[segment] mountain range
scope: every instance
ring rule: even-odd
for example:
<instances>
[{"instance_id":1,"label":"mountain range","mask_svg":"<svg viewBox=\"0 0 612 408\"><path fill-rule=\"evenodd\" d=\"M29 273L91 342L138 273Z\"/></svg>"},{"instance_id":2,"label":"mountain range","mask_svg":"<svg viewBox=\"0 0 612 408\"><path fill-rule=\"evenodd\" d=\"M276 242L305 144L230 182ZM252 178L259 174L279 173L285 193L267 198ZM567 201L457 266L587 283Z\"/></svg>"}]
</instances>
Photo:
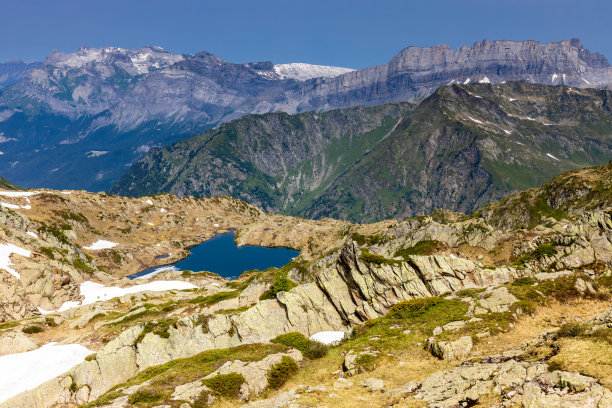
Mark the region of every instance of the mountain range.
<instances>
[{"instance_id":1,"label":"mountain range","mask_svg":"<svg viewBox=\"0 0 612 408\"><path fill-rule=\"evenodd\" d=\"M321 111L358 106L371 106L391 102L421 100L443 85L459 83L521 81L554 85L563 84L574 87L608 88L612 82L612 68L602 55L587 51L577 39L546 44L530 41L485 41L454 50L444 45L425 48L409 46L386 64L358 70L302 64L274 64L270 62L232 64L206 52L190 55L174 55L156 46L129 50L112 47L98 49L84 48L70 54L53 51L42 64L24 68L22 64L1 83L5 85L0 91L0 174L25 187L82 188L90 190L108 189L129 167L152 147L170 144L251 113ZM0 70L8 70L7 64L2 64Z\"/></svg>"},{"instance_id":2,"label":"mountain range","mask_svg":"<svg viewBox=\"0 0 612 408\"><path fill-rule=\"evenodd\" d=\"M134 196L166 192L184 196L231 195L267 210L312 218L331 217L358 222L417 216L441 208L468 213L481 206L513 192L537 186L564 171L607 162L612 159L612 92L589 89L512 82L503 84L478 84L442 86L419 104L407 102L336 110L320 113L249 115L170 146L152 150L126 173L110 191L117 194Z\"/></svg>"}]
</instances>

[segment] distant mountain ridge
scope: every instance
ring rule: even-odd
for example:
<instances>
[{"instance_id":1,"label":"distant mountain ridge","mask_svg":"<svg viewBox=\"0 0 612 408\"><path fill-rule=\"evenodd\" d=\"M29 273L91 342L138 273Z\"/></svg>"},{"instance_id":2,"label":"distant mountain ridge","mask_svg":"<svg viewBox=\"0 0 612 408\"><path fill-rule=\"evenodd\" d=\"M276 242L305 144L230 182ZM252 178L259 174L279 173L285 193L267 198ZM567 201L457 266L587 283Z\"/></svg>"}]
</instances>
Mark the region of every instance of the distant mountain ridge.
<instances>
[{"instance_id":1,"label":"distant mountain ridge","mask_svg":"<svg viewBox=\"0 0 612 408\"><path fill-rule=\"evenodd\" d=\"M0 173L21 185L97 190L109 188L128 166L153 147L172 143L250 113L322 111L345 107L378 105L387 102L416 100L428 96L440 86L448 83L523 81L584 87L606 88L612 84L612 69L604 56L587 51L577 39L544 44L533 41L485 41L454 50L444 45L432 47L408 47L386 64L353 71L336 67L323 67L306 64L274 64L270 62L232 64L206 52L190 55L176 55L156 46L131 50L109 47L99 49L83 48L74 53L53 52L39 67L26 69L21 80L0 90L0 126L1 146Z\"/></svg>"},{"instance_id":2,"label":"distant mountain ridge","mask_svg":"<svg viewBox=\"0 0 612 408\"><path fill-rule=\"evenodd\" d=\"M249 115L162 149L153 149L124 175L110 191L115 194L135 196L166 192L184 196L230 195L269 211L315 218L328 217L360 222L417 216L441 208L468 213L509 193L537 186L562 172L612 160L612 92L513 82L502 84L476 84L443 86L419 104L395 103L363 108L348 108L319 113Z\"/></svg>"}]
</instances>

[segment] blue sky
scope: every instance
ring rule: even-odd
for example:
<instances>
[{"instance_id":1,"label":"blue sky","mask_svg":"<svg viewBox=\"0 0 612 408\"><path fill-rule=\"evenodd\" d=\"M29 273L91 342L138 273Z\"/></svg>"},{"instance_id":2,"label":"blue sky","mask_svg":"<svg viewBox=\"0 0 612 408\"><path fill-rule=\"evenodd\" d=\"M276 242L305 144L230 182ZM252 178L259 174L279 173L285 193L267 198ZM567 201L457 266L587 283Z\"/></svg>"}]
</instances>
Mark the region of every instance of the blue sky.
<instances>
[{"instance_id":1,"label":"blue sky","mask_svg":"<svg viewBox=\"0 0 612 408\"><path fill-rule=\"evenodd\" d=\"M579 37L588 49L600 52L612 60L612 0L567 1L527 0L449 0L403 1L389 0L353 1L335 0L318 1L238 0L211 1L175 0L103 0L3 0L0 4L0 62L14 57L28 61L41 60L53 49L70 52L82 46L100 47L110 45L131 48L146 45L159 45L175 53L194 53L205 50L231 62L244 62L270 60L276 63L303 62L359 68L386 62L408 45L427 46L444 43L454 48L486 39L538 40L544 42Z\"/></svg>"}]
</instances>

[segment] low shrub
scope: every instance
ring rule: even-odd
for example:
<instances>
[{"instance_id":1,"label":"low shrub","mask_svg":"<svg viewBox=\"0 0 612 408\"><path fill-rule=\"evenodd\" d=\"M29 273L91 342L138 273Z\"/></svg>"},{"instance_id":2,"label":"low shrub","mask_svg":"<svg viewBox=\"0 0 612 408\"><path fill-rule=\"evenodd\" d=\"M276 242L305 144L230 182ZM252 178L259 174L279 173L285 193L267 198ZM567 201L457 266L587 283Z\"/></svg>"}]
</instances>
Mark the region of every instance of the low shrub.
<instances>
[{"instance_id":1,"label":"low shrub","mask_svg":"<svg viewBox=\"0 0 612 408\"><path fill-rule=\"evenodd\" d=\"M570 324L565 324L561 326L557 332L557 337L561 338L562 337L570 337L570 338L582 336L585 333L586 329L583 325L574 323L568 323Z\"/></svg>"},{"instance_id":2,"label":"low shrub","mask_svg":"<svg viewBox=\"0 0 612 408\"><path fill-rule=\"evenodd\" d=\"M22 329L22 332L27 334L31 334L43 332L43 327L38 325L31 325Z\"/></svg>"},{"instance_id":3,"label":"low shrub","mask_svg":"<svg viewBox=\"0 0 612 408\"><path fill-rule=\"evenodd\" d=\"M277 389L281 387L294 375L299 371L299 367L295 361L291 358L287 356L283 356L280 362L271 366L267 376L268 380L268 387L272 389Z\"/></svg>"},{"instance_id":4,"label":"low shrub","mask_svg":"<svg viewBox=\"0 0 612 408\"><path fill-rule=\"evenodd\" d=\"M202 380L202 384L208 387L214 395L229 398L237 398L239 395L240 389L245 380L241 374L235 373L231 373L227 374L220 374L208 379Z\"/></svg>"},{"instance_id":5,"label":"low shrub","mask_svg":"<svg viewBox=\"0 0 612 408\"><path fill-rule=\"evenodd\" d=\"M280 292L287 291L291 290L294 287L298 285L289 279L285 276L277 276L269 289L260 296L259 300L275 299L277 294Z\"/></svg>"},{"instance_id":6,"label":"low shrub","mask_svg":"<svg viewBox=\"0 0 612 408\"><path fill-rule=\"evenodd\" d=\"M440 297L429 297L425 298L418 298L398 303L392 307L387 314L387 317L398 319L408 319L420 316L425 313L434 306L444 301L444 299Z\"/></svg>"},{"instance_id":7,"label":"low shrub","mask_svg":"<svg viewBox=\"0 0 612 408\"><path fill-rule=\"evenodd\" d=\"M145 388L138 390L129 396L128 402L133 405L138 404L146 404L159 402L165 398L165 394L161 391L153 388Z\"/></svg>"},{"instance_id":8,"label":"low shrub","mask_svg":"<svg viewBox=\"0 0 612 408\"><path fill-rule=\"evenodd\" d=\"M407 260L410 255L431 255L445 248L445 246L442 242L435 240L423 240L414 245L414 246L402 249L396 252L394 256L400 256Z\"/></svg>"}]
</instances>

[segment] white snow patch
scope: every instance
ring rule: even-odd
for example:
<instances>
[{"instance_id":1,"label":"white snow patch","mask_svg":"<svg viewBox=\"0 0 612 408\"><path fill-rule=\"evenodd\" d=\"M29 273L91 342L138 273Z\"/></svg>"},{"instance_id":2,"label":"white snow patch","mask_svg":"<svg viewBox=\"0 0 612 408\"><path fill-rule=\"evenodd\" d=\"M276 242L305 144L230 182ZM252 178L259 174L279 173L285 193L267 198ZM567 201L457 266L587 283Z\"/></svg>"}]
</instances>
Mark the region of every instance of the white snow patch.
<instances>
[{"instance_id":1,"label":"white snow patch","mask_svg":"<svg viewBox=\"0 0 612 408\"><path fill-rule=\"evenodd\" d=\"M462 83L465 84L466 84L466 85L470 83L470 78L468 78Z\"/></svg>"},{"instance_id":2,"label":"white snow patch","mask_svg":"<svg viewBox=\"0 0 612 408\"><path fill-rule=\"evenodd\" d=\"M557 161L561 161L560 160L551 154L549 153L546 154L546 155L551 158Z\"/></svg>"},{"instance_id":3,"label":"white snow patch","mask_svg":"<svg viewBox=\"0 0 612 408\"><path fill-rule=\"evenodd\" d=\"M68 195L72 194L72 191L62 191L59 193L63 194Z\"/></svg>"},{"instance_id":4,"label":"white snow patch","mask_svg":"<svg viewBox=\"0 0 612 408\"><path fill-rule=\"evenodd\" d=\"M450 256L452 259L456 259L457 257L455 255L451 253Z\"/></svg>"},{"instance_id":5,"label":"white snow patch","mask_svg":"<svg viewBox=\"0 0 612 408\"><path fill-rule=\"evenodd\" d=\"M39 194L39 192L37 191L26 191L28 192L20 191L0 191L0 196L13 197L27 197Z\"/></svg>"},{"instance_id":6,"label":"white snow patch","mask_svg":"<svg viewBox=\"0 0 612 408\"><path fill-rule=\"evenodd\" d=\"M589 85L591 85L591 83L589 81L582 77L581 79L586 83Z\"/></svg>"},{"instance_id":7,"label":"white snow patch","mask_svg":"<svg viewBox=\"0 0 612 408\"><path fill-rule=\"evenodd\" d=\"M79 344L58 345L53 341L33 351L7 355L0 357L0 403L22 392L33 389L43 383L64 373L84 360L86 356L94 352Z\"/></svg>"},{"instance_id":8,"label":"white snow patch","mask_svg":"<svg viewBox=\"0 0 612 408\"><path fill-rule=\"evenodd\" d=\"M0 202L0 205L7 208L14 209L18 209L21 207L18 205L12 204L10 203Z\"/></svg>"},{"instance_id":9,"label":"white snow patch","mask_svg":"<svg viewBox=\"0 0 612 408\"><path fill-rule=\"evenodd\" d=\"M198 287L188 282L180 281L157 281L123 288L111 286L105 286L102 284L89 281L86 281L80 284L80 293L84 298L81 302L69 301L64 303L57 311L60 312L76 307L123 296L129 294L145 291L154 291L183 290L196 288ZM45 313L53 313L50 311L45 311Z\"/></svg>"},{"instance_id":10,"label":"white snow patch","mask_svg":"<svg viewBox=\"0 0 612 408\"><path fill-rule=\"evenodd\" d=\"M507 134L510 135L512 132L505 129L502 130Z\"/></svg>"},{"instance_id":11,"label":"white snow patch","mask_svg":"<svg viewBox=\"0 0 612 408\"><path fill-rule=\"evenodd\" d=\"M565 84L566 78L566 74L562 74L563 81Z\"/></svg>"},{"instance_id":12,"label":"white snow patch","mask_svg":"<svg viewBox=\"0 0 612 408\"><path fill-rule=\"evenodd\" d=\"M472 117L468 115L467 117L472 121L478 124L483 124L483 122L474 118L472 118Z\"/></svg>"},{"instance_id":13,"label":"white snow patch","mask_svg":"<svg viewBox=\"0 0 612 408\"><path fill-rule=\"evenodd\" d=\"M154 224L150 222L147 222L148 225L153 226L154 226Z\"/></svg>"},{"instance_id":14,"label":"white snow patch","mask_svg":"<svg viewBox=\"0 0 612 408\"><path fill-rule=\"evenodd\" d=\"M219 226L219 224L214 224L214 227L218 228Z\"/></svg>"},{"instance_id":15,"label":"white snow patch","mask_svg":"<svg viewBox=\"0 0 612 408\"><path fill-rule=\"evenodd\" d=\"M290 63L288 64L280 64L274 65L274 70L281 79L294 79L300 81L305 81L310 79L322 77L331 78L350 72L354 71L354 69L340 67L315 65L304 63Z\"/></svg>"},{"instance_id":16,"label":"white snow patch","mask_svg":"<svg viewBox=\"0 0 612 408\"><path fill-rule=\"evenodd\" d=\"M31 236L36 239L38 239L39 238L36 233L32 232L33 231L30 231L26 232L26 234Z\"/></svg>"},{"instance_id":17,"label":"white snow patch","mask_svg":"<svg viewBox=\"0 0 612 408\"><path fill-rule=\"evenodd\" d=\"M509 101L512 102L518 100L515 98L509 98Z\"/></svg>"},{"instance_id":18,"label":"white snow patch","mask_svg":"<svg viewBox=\"0 0 612 408\"><path fill-rule=\"evenodd\" d=\"M146 202L148 205L153 205L153 203L151 199L147 199Z\"/></svg>"},{"instance_id":19,"label":"white snow patch","mask_svg":"<svg viewBox=\"0 0 612 408\"><path fill-rule=\"evenodd\" d=\"M554 82L555 79L559 77L558 76L555 72L552 76L551 82Z\"/></svg>"},{"instance_id":20,"label":"white snow patch","mask_svg":"<svg viewBox=\"0 0 612 408\"><path fill-rule=\"evenodd\" d=\"M167 212L166 209L162 208L161 207L160 212L164 213Z\"/></svg>"},{"instance_id":21,"label":"white snow patch","mask_svg":"<svg viewBox=\"0 0 612 408\"><path fill-rule=\"evenodd\" d=\"M96 250L107 249L112 248L118 245L118 243L100 239L87 247L82 247L85 249L92 250Z\"/></svg>"},{"instance_id":22,"label":"white snow patch","mask_svg":"<svg viewBox=\"0 0 612 408\"><path fill-rule=\"evenodd\" d=\"M481 83L485 83L490 84L490 81L488 77L486 75L485 77L477 82Z\"/></svg>"},{"instance_id":23,"label":"white snow patch","mask_svg":"<svg viewBox=\"0 0 612 408\"><path fill-rule=\"evenodd\" d=\"M518 141L515 141L516 143L520 145L524 145L525 144Z\"/></svg>"},{"instance_id":24,"label":"white snow patch","mask_svg":"<svg viewBox=\"0 0 612 408\"><path fill-rule=\"evenodd\" d=\"M147 279L152 277L162 272L169 271L178 271L179 269L174 266L170 265L168 266L162 266L156 269L145 275L139 276L134 279Z\"/></svg>"},{"instance_id":25,"label":"white snow patch","mask_svg":"<svg viewBox=\"0 0 612 408\"><path fill-rule=\"evenodd\" d=\"M310 340L317 341L324 344L328 345L340 342L345 337L345 333L342 331L324 331L313 334L310 338Z\"/></svg>"},{"instance_id":26,"label":"white snow patch","mask_svg":"<svg viewBox=\"0 0 612 408\"><path fill-rule=\"evenodd\" d=\"M20 274L11 267L13 265L10 259L10 255L13 253L26 257L30 257L31 253L30 251L17 246L10 243L0 244L0 268L5 270L18 279L20 279Z\"/></svg>"}]
</instances>

